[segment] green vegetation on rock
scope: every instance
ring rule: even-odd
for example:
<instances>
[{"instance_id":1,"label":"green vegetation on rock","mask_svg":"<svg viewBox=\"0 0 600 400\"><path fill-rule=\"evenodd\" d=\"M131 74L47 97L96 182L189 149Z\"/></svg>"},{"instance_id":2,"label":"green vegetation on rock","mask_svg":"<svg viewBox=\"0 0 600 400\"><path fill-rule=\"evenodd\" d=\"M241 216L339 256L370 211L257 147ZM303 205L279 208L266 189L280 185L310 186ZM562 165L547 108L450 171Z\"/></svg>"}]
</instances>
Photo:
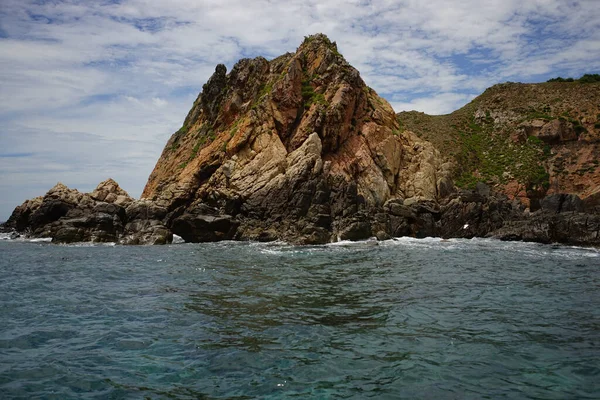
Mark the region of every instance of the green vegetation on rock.
<instances>
[{"instance_id":1,"label":"green vegetation on rock","mask_svg":"<svg viewBox=\"0 0 600 400\"><path fill-rule=\"evenodd\" d=\"M316 41L320 41L326 44L328 47L336 56L343 57L338 51L336 42L332 42L326 35L322 34L316 34L314 35L304 36L304 40L302 44L302 45L306 45Z\"/></svg>"},{"instance_id":2,"label":"green vegetation on rock","mask_svg":"<svg viewBox=\"0 0 600 400\"><path fill-rule=\"evenodd\" d=\"M321 104L326 105L327 103L323 94L315 92L310 80L308 79L302 81L301 93L304 104L305 109L309 109L312 104Z\"/></svg>"},{"instance_id":3,"label":"green vegetation on rock","mask_svg":"<svg viewBox=\"0 0 600 400\"><path fill-rule=\"evenodd\" d=\"M269 82L265 84L262 84L259 91L258 97L259 101L261 99L272 92L273 88L273 82Z\"/></svg>"},{"instance_id":4,"label":"green vegetation on rock","mask_svg":"<svg viewBox=\"0 0 600 400\"><path fill-rule=\"evenodd\" d=\"M185 124L176 132L175 132L172 138L172 142L170 147L169 148L170 151L174 151L178 149L180 146L180 141L183 136L188 132L188 128Z\"/></svg>"},{"instance_id":5,"label":"green vegetation on rock","mask_svg":"<svg viewBox=\"0 0 600 400\"><path fill-rule=\"evenodd\" d=\"M548 177L542 162L547 157L544 150L544 143L536 137L530 137L524 144L512 143L499 135L495 135L490 126L481 126L471 122L468 129L458 132L459 138L459 151L456 155L457 167L457 175L456 184L460 187L473 188L478 181L490 183L505 183L510 179L516 179L529 187L540 185L547 185Z\"/></svg>"},{"instance_id":6,"label":"green vegetation on rock","mask_svg":"<svg viewBox=\"0 0 600 400\"><path fill-rule=\"evenodd\" d=\"M229 132L230 133L230 137L232 137L237 133L239 126L242 121L242 118L238 119L232 124L232 125Z\"/></svg>"}]
</instances>

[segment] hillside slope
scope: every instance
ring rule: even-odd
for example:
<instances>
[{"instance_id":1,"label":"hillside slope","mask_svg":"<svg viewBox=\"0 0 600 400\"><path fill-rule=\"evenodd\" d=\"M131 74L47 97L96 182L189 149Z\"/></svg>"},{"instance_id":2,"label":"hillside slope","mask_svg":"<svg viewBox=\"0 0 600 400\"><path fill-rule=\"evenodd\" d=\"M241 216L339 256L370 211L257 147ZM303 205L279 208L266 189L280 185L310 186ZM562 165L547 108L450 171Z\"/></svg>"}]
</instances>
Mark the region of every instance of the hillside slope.
<instances>
[{"instance_id":1,"label":"hillside slope","mask_svg":"<svg viewBox=\"0 0 600 400\"><path fill-rule=\"evenodd\" d=\"M537 84L506 83L493 86L464 107L448 115L432 116L416 112L402 112L397 115L400 125L432 143L454 164L453 176L458 187L473 187L477 181L483 181L512 198L516 197L533 210L537 209L540 199L549 194L558 193L576 194L590 204L597 205L600 194L600 171L598 167L600 152L600 83L554 82Z\"/></svg>"}]
</instances>

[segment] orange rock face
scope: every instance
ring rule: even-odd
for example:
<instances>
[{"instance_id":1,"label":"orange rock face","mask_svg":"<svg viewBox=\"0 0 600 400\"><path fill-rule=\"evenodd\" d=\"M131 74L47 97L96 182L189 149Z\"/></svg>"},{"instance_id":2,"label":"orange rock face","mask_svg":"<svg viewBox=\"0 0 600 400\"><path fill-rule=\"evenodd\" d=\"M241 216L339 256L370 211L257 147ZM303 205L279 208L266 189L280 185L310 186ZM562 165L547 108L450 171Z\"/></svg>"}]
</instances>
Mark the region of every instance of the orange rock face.
<instances>
[{"instance_id":1,"label":"orange rock face","mask_svg":"<svg viewBox=\"0 0 600 400\"><path fill-rule=\"evenodd\" d=\"M268 201L290 185L302 186L309 182L324 182L328 193L350 183L356 186L357 195L365 206L380 206L391 198L416 197L434 199L438 197L438 185L446 179L449 166L442 163L439 154L431 144L400 128L391 106L364 83L358 71L348 64L332 42L322 34L307 38L295 53L281 56L271 61L261 58L240 60L228 75L223 65L218 66L189 113L182 129L170 138L148 181L142 196L170 209L218 199L237 199L247 206L250 214L254 205L286 212ZM279 199L298 211L293 198Z\"/></svg>"}]
</instances>

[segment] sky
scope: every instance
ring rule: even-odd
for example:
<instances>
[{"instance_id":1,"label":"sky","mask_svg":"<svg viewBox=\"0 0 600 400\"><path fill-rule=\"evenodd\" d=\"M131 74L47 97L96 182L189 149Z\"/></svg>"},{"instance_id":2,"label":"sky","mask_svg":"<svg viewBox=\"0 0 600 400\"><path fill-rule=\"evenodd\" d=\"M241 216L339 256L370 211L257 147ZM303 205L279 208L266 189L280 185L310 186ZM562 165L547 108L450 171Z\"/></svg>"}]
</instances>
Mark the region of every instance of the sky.
<instances>
[{"instance_id":1,"label":"sky","mask_svg":"<svg viewBox=\"0 0 600 400\"><path fill-rule=\"evenodd\" d=\"M540 82L556 76L574 76L600 72L600 0L290 0L0 0L0 221L7 219L14 208L28 198L42 195L59 181L87 193L103 180L112 177L133 197L139 197L168 137L180 127L195 98L219 62L231 68L239 58L263 56L268 59L296 50L306 34L326 33L346 59L359 70L365 82L390 102L396 111L416 110L439 115L456 110L493 84L509 81Z\"/></svg>"}]
</instances>

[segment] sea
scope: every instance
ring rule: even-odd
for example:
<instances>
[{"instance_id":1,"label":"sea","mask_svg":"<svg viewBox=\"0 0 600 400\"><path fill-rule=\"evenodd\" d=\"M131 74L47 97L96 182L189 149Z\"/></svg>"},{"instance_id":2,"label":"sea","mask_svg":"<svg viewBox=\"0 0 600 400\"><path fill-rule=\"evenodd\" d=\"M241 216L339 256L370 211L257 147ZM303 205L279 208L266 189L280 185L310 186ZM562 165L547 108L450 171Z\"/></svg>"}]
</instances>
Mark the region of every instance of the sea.
<instances>
[{"instance_id":1,"label":"sea","mask_svg":"<svg viewBox=\"0 0 600 400\"><path fill-rule=\"evenodd\" d=\"M477 239L402 238L385 241L344 242L319 246L294 246L283 243L229 242L157 246L57 245L44 241L0 240L0 399L568 399L600 399L600 253L599 249Z\"/></svg>"}]
</instances>

